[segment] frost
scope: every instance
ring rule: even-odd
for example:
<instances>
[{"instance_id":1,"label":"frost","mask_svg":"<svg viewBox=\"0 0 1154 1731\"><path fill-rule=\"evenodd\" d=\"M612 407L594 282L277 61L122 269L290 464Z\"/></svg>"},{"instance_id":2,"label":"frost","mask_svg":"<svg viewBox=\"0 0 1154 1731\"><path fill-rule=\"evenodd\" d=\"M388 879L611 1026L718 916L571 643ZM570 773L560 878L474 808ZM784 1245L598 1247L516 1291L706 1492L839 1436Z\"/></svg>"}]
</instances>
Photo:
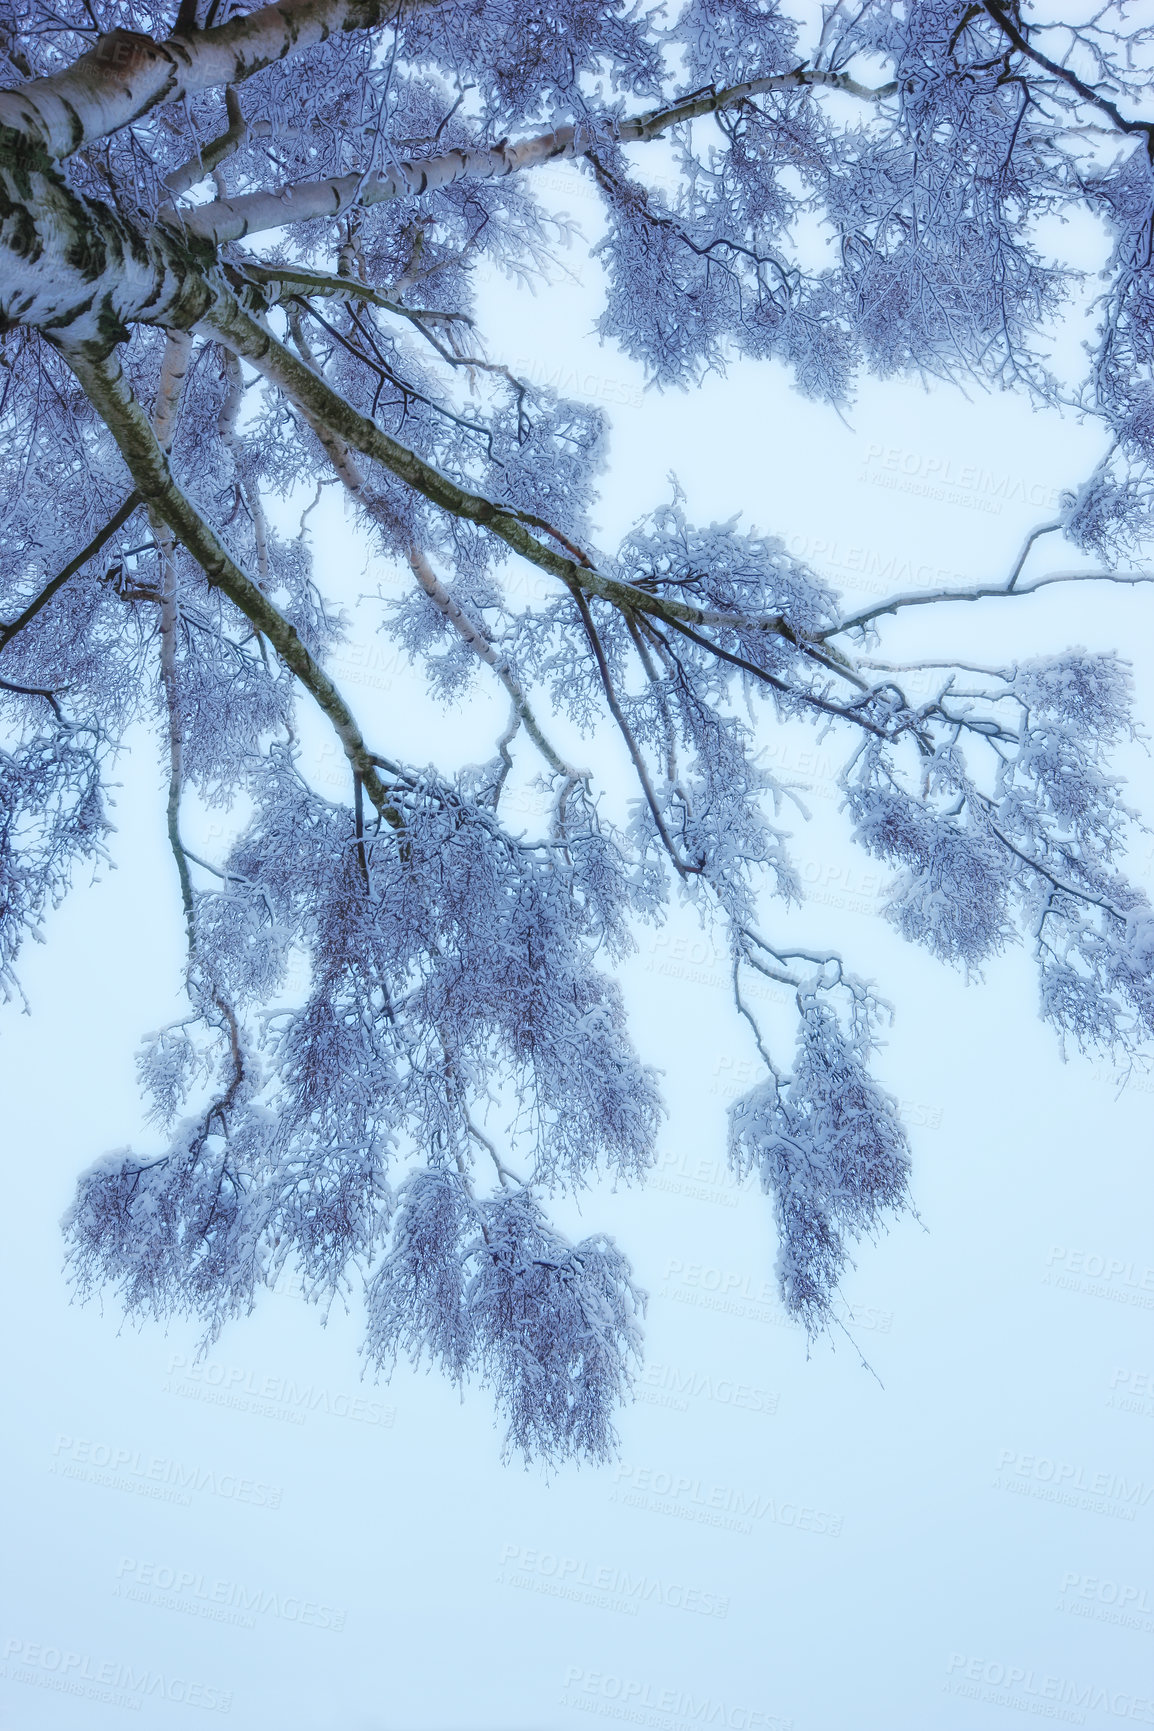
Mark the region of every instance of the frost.
<instances>
[{"instance_id":1,"label":"frost","mask_svg":"<svg viewBox=\"0 0 1154 1731\"><path fill-rule=\"evenodd\" d=\"M1154 28L1117 0L1069 27L1018 8L935 0L783 8L776 0L588 1L401 7L360 29L311 0L316 31L286 37L274 8L246 10L244 65L218 52L229 6L186 0L165 103L92 49L92 31L160 32L159 9L140 0L23 0L0 30L0 115L35 174L0 166L0 462L0 991L78 874L110 856L109 792L127 747L153 765L187 940L183 1003L138 1057L153 1147L88 1167L65 1225L79 1291L109 1286L138 1318L193 1313L208 1338L280 1280L319 1305L366 1301L368 1362L385 1370L400 1353L489 1390L516 1455L604 1460L638 1351L642 1298L623 1253L599 1232L572 1244L546 1216L554 1198L646 1177L663 1127L658 1073L632 1036L618 966L677 897L696 912L729 971L735 1020L765 1069L731 1119L733 1159L774 1197L783 1302L811 1334L824 1328L854 1248L911 1205L907 1145L892 1103L869 1073L880 1001L839 952L796 945L789 781L766 766L804 725L840 765L847 830L887 872L886 916L901 935L971 976L1015 943L1034 956L1042 1011L1067 1049L1105 1047L1136 1062L1154 1034L1154 911L1123 868L1136 826L1114 754L1138 740L1121 658L1039 642L1031 659L998 666L999 620L1037 585L1071 578L1043 561L1052 531L1107 565L1139 558L1154 521L1154 171L1145 138ZM1101 459L1008 573L964 592L986 625L983 664L957 662L950 635L924 663L882 659L892 617L952 591L886 596L859 612L751 515L700 523L678 483L664 505L639 495L620 546L599 546L600 478L661 428L610 413L633 394L622 364L655 388L690 388L740 359L759 363L762 399L743 437L761 451L790 436L788 387L846 410L863 374L978 382L1097 426ZM599 274L605 366L573 403L489 345L478 312L502 281L535 291L588 268ZM433 765L407 716L390 739L363 688L381 662L416 675L460 727L459 774ZM318 587L313 555L322 501L340 498L367 551L367 646ZM1093 286L1083 377L1057 377L1049 352L1064 302ZM1090 217L1108 238L1097 286L1041 241ZM316 721L334 754L322 785L301 746ZM215 841L203 856L190 844L194 809L213 812ZM592 205L583 231L560 207L578 190Z\"/></svg>"}]
</instances>

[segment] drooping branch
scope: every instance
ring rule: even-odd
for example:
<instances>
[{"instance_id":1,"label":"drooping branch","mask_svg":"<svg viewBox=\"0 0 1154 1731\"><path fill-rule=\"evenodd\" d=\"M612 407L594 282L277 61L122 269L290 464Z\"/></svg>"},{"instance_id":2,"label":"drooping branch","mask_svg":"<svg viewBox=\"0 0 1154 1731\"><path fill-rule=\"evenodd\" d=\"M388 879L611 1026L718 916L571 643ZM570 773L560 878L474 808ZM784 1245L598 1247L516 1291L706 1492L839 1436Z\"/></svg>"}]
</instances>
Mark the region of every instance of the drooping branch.
<instances>
[{"instance_id":1,"label":"drooping branch","mask_svg":"<svg viewBox=\"0 0 1154 1731\"><path fill-rule=\"evenodd\" d=\"M221 542L174 481L149 421L126 387L119 365L96 361L80 353L66 355L80 383L111 432L144 502L163 519L216 587L260 630L331 722L354 772L361 778L366 793L382 817L395 827L402 823L377 769L379 759L370 752L357 723L341 694L302 641L293 626L233 560Z\"/></svg>"},{"instance_id":2,"label":"drooping branch","mask_svg":"<svg viewBox=\"0 0 1154 1731\"><path fill-rule=\"evenodd\" d=\"M985 815L985 820L990 830L1012 855L1046 880L1061 893L1099 908L1110 915L1124 926L1127 920L1127 911L1107 899L1072 883L1066 878L1058 875L1050 866L1019 848L995 822L992 814L996 808L993 801L974 790L972 796Z\"/></svg>"}]
</instances>

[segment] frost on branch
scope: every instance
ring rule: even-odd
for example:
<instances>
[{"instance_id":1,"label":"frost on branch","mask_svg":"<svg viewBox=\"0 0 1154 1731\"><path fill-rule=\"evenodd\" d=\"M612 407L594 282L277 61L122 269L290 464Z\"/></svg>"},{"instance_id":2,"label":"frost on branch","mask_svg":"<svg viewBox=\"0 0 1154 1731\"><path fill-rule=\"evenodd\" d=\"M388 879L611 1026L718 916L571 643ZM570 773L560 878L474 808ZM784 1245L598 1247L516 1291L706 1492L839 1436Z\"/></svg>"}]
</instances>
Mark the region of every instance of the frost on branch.
<instances>
[{"instance_id":1,"label":"frost on branch","mask_svg":"<svg viewBox=\"0 0 1154 1731\"><path fill-rule=\"evenodd\" d=\"M106 1284L114 1288L129 1316L159 1320L189 1314L202 1322L205 1344L216 1338L225 1320L248 1312L265 1277L264 1251L260 1241L261 1208L252 1204L245 1166L251 1167L252 1151L241 1136L206 1135L203 1120L192 1120L180 1127L168 1155L150 1161L128 1154L107 1156L79 1178L76 1199L64 1219L71 1273L82 1296Z\"/></svg>"},{"instance_id":2,"label":"frost on branch","mask_svg":"<svg viewBox=\"0 0 1154 1731\"><path fill-rule=\"evenodd\" d=\"M861 1016L847 1035L831 1008L812 1000L804 1004L793 1075L784 1086L772 1077L734 1104L730 1111L730 1159L739 1177L756 1171L764 1190L773 1195L779 1242L776 1271L783 1304L813 1337L831 1325L833 1296L856 1239L877 1234L888 1215L910 1208L908 1146L893 1100L869 1077L865 1065L870 1045L868 1028Z\"/></svg>"},{"instance_id":3,"label":"frost on branch","mask_svg":"<svg viewBox=\"0 0 1154 1731\"><path fill-rule=\"evenodd\" d=\"M979 820L951 809L959 784L957 763L946 757L928 780L927 791L937 795L936 805L910 797L892 771L882 752L871 745L862 753L847 798L857 840L872 854L902 868L889 890L886 914L905 938L923 944L938 957L973 969L1004 944L1008 931L1007 912L1010 873L1005 854Z\"/></svg>"},{"instance_id":4,"label":"frost on branch","mask_svg":"<svg viewBox=\"0 0 1154 1731\"><path fill-rule=\"evenodd\" d=\"M952 676L932 710L951 727L928 763L919 763L916 794L897 750L873 743L858 753L845 779L846 799L857 837L871 853L901 868L889 889L887 915L905 936L947 959L973 969L1008 941L1027 938L1038 962L1042 1015L1079 1047L1134 1052L1154 1033L1154 989L1149 966L1152 911L1147 897L1118 867L1135 813L1121 800L1122 780L1108 768L1108 753L1121 738L1134 737L1129 669L1114 655L1075 650L981 675L984 682L947 702Z\"/></svg>"},{"instance_id":5,"label":"frost on branch","mask_svg":"<svg viewBox=\"0 0 1154 1731\"><path fill-rule=\"evenodd\" d=\"M529 1197L497 1197L486 1208L476 1270L468 1292L468 1310L476 1325L478 1360L509 1423L507 1446L547 1458L573 1454L604 1462L617 1448L612 1414L629 1389L633 1364L640 1357L640 1333L636 1320L645 1299L633 1284L628 1259L602 1234L572 1246L551 1229Z\"/></svg>"},{"instance_id":6,"label":"frost on branch","mask_svg":"<svg viewBox=\"0 0 1154 1731\"><path fill-rule=\"evenodd\" d=\"M368 1351L372 1361L384 1366L403 1350L418 1364L426 1354L457 1382L474 1379L491 1388L507 1425L506 1450L548 1462L575 1456L604 1462L617 1446L611 1415L628 1392L640 1348L639 1314L645 1297L633 1284L628 1260L602 1234L573 1245L551 1228L532 1197L522 1189L477 1201L454 1173L436 1168L414 1174L404 1187L391 1251L372 1280L368 1310Z\"/></svg>"},{"instance_id":7,"label":"frost on branch","mask_svg":"<svg viewBox=\"0 0 1154 1731\"><path fill-rule=\"evenodd\" d=\"M676 29L685 57L691 86L729 83L783 69L796 61L797 27L775 4L755 0L689 0L678 16Z\"/></svg>"},{"instance_id":8,"label":"frost on branch","mask_svg":"<svg viewBox=\"0 0 1154 1731\"><path fill-rule=\"evenodd\" d=\"M45 913L64 898L78 862L103 856L103 838L109 830L95 742L79 731L61 731L55 738L35 732L6 750L0 745L0 996L7 999L16 986L13 964L21 941L29 933L38 937ZM22 707L44 707L44 698L34 698Z\"/></svg>"},{"instance_id":9,"label":"frost on branch","mask_svg":"<svg viewBox=\"0 0 1154 1731\"><path fill-rule=\"evenodd\" d=\"M638 1302L625 1260L603 1236L570 1246L547 1222L531 1186L576 1188L604 1168L635 1179L651 1164L660 1104L653 1077L632 1053L617 983L591 965L594 951L625 952L629 881L614 843L592 826L594 813L574 800L565 845L515 843L488 810L448 783L416 776L396 793L404 828L377 827L358 844L344 809L317 797L297 775L291 752L272 753L252 823L232 852L221 892L197 897L197 954L213 956L212 984L190 981L201 1019L155 1035L141 1064L162 1123L206 1080L220 1097L178 1129L169 1153L154 1162L119 1156L85 1174L67 1224L74 1275L82 1292L109 1281L132 1313L198 1315L210 1337L284 1272L322 1306L367 1279L368 1354L380 1366L399 1349L491 1387L515 1449L555 1460L570 1453L604 1459L612 1444L611 1408L626 1390ZM242 1081L220 1093L229 1071L210 1039L225 993L266 1058L266 1074L246 1055ZM292 946L308 955L309 990L302 1005L259 1014ZM522 1180L497 1156L490 1134L499 1076L513 1079L503 1104L531 1168ZM401 1178L394 1198L388 1172L420 1151L438 1162ZM476 1156L496 1162L497 1194L476 1190Z\"/></svg>"},{"instance_id":10,"label":"frost on branch","mask_svg":"<svg viewBox=\"0 0 1154 1731\"><path fill-rule=\"evenodd\" d=\"M846 316L868 365L884 374L914 369L1021 384L1048 396L1055 389L1034 346L1034 336L1057 314L1071 274L1042 256L1029 219L1064 201L1067 171L1053 128L1015 80L1004 75L1001 34L981 8L959 5L956 0L920 0L916 6L866 5L844 31L842 53L852 45L878 56L893 69L895 110L892 128L860 128L830 155L823 200L838 231L844 264L838 283Z\"/></svg>"},{"instance_id":11,"label":"frost on branch","mask_svg":"<svg viewBox=\"0 0 1154 1731\"><path fill-rule=\"evenodd\" d=\"M732 958L735 1008L752 1026L768 1075L734 1116L734 1157L773 1191L786 1304L813 1332L858 1239L906 1202L905 1150L890 1104L867 1075L870 998L835 954L793 948L794 869L781 804L793 791L766 771L767 728L821 728L849 759L842 778L857 842L893 869L888 916L904 936L975 973L1014 939L1033 947L1045 1014L1066 1042L1136 1053L1154 1027L1148 899L1122 873L1133 824L1109 750L1131 738L1126 671L1113 656L1043 656L1010 668L871 659L884 620L948 593L883 598L857 615L773 538L732 520L698 527L683 495L641 519L617 550L597 545L601 470L633 460L605 409L568 402L487 343L479 315L504 284L533 288L600 273L600 333L658 386L687 386L735 361L780 363L801 393L846 404L863 369L1021 388L1035 405L1074 407L1102 436L1095 472L1062 507L1068 540L1107 562L1135 555L1154 521L1154 174L1147 107L1154 31L1112 0L1074 26L964 0L789 7L772 0L418 6L327 29L329 0L308 0L322 42L248 7L237 69L217 30L237 34L215 0L181 7L185 36L153 61L186 82L179 101L130 89L99 52L96 31L161 32L145 0L22 0L18 41L0 21L0 981L105 830L98 769L131 739L156 742L171 854L189 946L184 1014L149 1039L140 1060L157 1158L115 1157L81 1179L69 1242L81 1290L107 1281L137 1315L192 1311L209 1335L267 1285L289 1280L321 1307L369 1293L369 1358L403 1350L492 1388L511 1448L603 1458L634 1346L638 1295L608 1241L568 1245L544 1218L542 1199L607 1177L635 1181L653 1158L661 1113L656 1077L633 1048L614 967L676 891L716 933ZM321 499L340 497L402 596L385 614L401 664L425 672L441 707L468 704L458 775L419 765L408 715L377 738L334 653L346 625L316 586L309 540ZM1081 381L1055 378L1047 356L1088 219L1106 225L1110 248ZM751 970L802 1011L792 1078L778 1072L772 1043L741 995ZM300 705L347 756L347 794L324 800L308 780ZM996 642L1039 571L987 572L970 597ZM236 843L201 856L190 805L216 806ZM781 369L761 366L762 421L790 435ZM559 208L581 184L595 203L595 240ZM38 110L34 84L50 75L68 136ZM630 778L601 788L575 746Z\"/></svg>"}]
</instances>

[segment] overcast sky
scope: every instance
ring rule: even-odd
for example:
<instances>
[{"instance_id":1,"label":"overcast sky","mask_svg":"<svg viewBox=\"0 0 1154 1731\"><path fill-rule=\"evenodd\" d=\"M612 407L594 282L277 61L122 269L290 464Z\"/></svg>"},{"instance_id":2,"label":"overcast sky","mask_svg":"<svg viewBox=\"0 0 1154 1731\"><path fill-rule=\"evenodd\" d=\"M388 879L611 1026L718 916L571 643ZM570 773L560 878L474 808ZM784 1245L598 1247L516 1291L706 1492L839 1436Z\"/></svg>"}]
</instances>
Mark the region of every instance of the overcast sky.
<instances>
[{"instance_id":1,"label":"overcast sky","mask_svg":"<svg viewBox=\"0 0 1154 1731\"><path fill-rule=\"evenodd\" d=\"M668 1111L656 1176L645 1190L594 1191L557 1209L561 1224L615 1233L649 1292L646 1371L623 1421L620 1464L553 1475L502 1464L489 1399L401 1369L386 1386L360 1380L358 1311L322 1318L289 1294L275 1294L196 1363L193 1330L122 1327L116 1309L70 1304L58 1225L80 1167L114 1147L148 1148L132 1067L140 1035L179 1013L180 930L155 757L143 737L119 774L113 871L77 888L22 963L31 1015L5 1010L0 1075L10 1177L4 1270L10 1351L2 1726L60 1731L194 1725L213 1713L254 1731L566 1731L602 1719L650 1727L878 1731L1014 1727L1026 1713L1073 1725L1154 1724L1154 1293L1149 1150L1154 1078L1060 1053L1038 1017L1030 956L1013 949L969 983L902 943L880 919L877 866L848 845L834 787L841 741L765 723L766 762L809 791L785 820L811 901L787 926L799 941L835 945L896 1007L878 1073L906 1110L919 1215L862 1252L846 1287L845 1334L810 1354L773 1295L771 1203L724 1171L725 1106L753 1078L753 1053L710 939L683 908L640 942L623 975L638 1047L663 1072ZM598 520L602 546L667 495L674 470L698 522L743 513L861 603L887 592L997 576L1099 453L1096 433L1008 398L867 382L848 417L798 399L778 367L746 365L692 393L656 398L630 364L589 336L598 276L578 247L536 299L489 279L483 321L494 357L609 411L615 428ZM374 629L400 574L372 563L330 491L313 519L321 579L354 621L336 670L373 743L392 756L449 768L489 754L505 705L481 686L461 710L440 712ZM1013 604L923 609L886 628L885 650L1000 661L1072 646L1122 650L1134 661L1139 716L1154 721L1151 593L1076 586ZM348 791L321 727L302 721L307 765L323 792ZM1154 823L1154 775L1137 747L1124 757L1133 802ZM595 233L595 213L574 173L558 170L550 194ZM1073 568L1079 560L1057 540L1037 549L1031 571ZM610 742L581 750L624 789ZM1137 839L1132 869L1150 885L1154 836ZM220 850L220 819L197 839Z\"/></svg>"}]
</instances>

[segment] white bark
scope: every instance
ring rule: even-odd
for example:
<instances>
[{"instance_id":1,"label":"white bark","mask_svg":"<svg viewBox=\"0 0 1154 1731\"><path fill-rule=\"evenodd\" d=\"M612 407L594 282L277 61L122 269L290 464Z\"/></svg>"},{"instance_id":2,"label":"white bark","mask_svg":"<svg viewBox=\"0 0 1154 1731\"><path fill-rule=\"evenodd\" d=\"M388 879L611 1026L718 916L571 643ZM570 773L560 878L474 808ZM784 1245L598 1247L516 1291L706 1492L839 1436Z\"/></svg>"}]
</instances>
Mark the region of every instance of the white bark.
<instances>
[{"instance_id":1,"label":"white bark","mask_svg":"<svg viewBox=\"0 0 1154 1731\"><path fill-rule=\"evenodd\" d=\"M321 218L331 219L352 208L435 191L461 180L495 179L553 160L581 156L593 140L588 130L567 125L517 144L504 144L489 150L453 150L425 160L405 161L367 175L355 173L220 200L185 211L166 213L166 221L180 224L188 234L219 244L290 224Z\"/></svg>"},{"instance_id":2,"label":"white bark","mask_svg":"<svg viewBox=\"0 0 1154 1731\"><path fill-rule=\"evenodd\" d=\"M52 157L61 158L139 119L159 105L180 100L210 88L238 83L267 66L318 46L334 34L392 23L402 12L443 2L439 0L281 0L216 28L159 42L142 34L118 30L101 38L94 49L59 74L31 81L17 89L0 92L0 123L42 146Z\"/></svg>"},{"instance_id":3,"label":"white bark","mask_svg":"<svg viewBox=\"0 0 1154 1731\"><path fill-rule=\"evenodd\" d=\"M312 181L220 200L168 216L168 221L179 221L188 233L217 244L303 221L337 217L349 209L435 191L459 181L502 178L553 161L579 158L595 145L598 134L587 126L566 125L516 143L503 143L489 150L452 150L430 158L401 162L386 169ZM881 100L894 92L893 84L871 90L842 74L796 70L720 89L615 123L607 135L619 143L645 142L660 137L671 128L772 92L805 87L831 88L867 100Z\"/></svg>"},{"instance_id":4,"label":"white bark","mask_svg":"<svg viewBox=\"0 0 1154 1731\"><path fill-rule=\"evenodd\" d=\"M103 354L128 337L130 325L142 320L168 328L190 329L214 296L202 264L190 258L170 230L160 226L143 232L105 206L94 205L73 191L47 161L9 165L0 151L0 208L9 207L0 221L0 325L20 324L40 330L47 337Z\"/></svg>"},{"instance_id":5,"label":"white bark","mask_svg":"<svg viewBox=\"0 0 1154 1731\"><path fill-rule=\"evenodd\" d=\"M192 337L187 331L173 330L168 333L162 365L153 420L153 427L159 446L166 456L170 453L175 433L181 395L191 359Z\"/></svg>"}]
</instances>

